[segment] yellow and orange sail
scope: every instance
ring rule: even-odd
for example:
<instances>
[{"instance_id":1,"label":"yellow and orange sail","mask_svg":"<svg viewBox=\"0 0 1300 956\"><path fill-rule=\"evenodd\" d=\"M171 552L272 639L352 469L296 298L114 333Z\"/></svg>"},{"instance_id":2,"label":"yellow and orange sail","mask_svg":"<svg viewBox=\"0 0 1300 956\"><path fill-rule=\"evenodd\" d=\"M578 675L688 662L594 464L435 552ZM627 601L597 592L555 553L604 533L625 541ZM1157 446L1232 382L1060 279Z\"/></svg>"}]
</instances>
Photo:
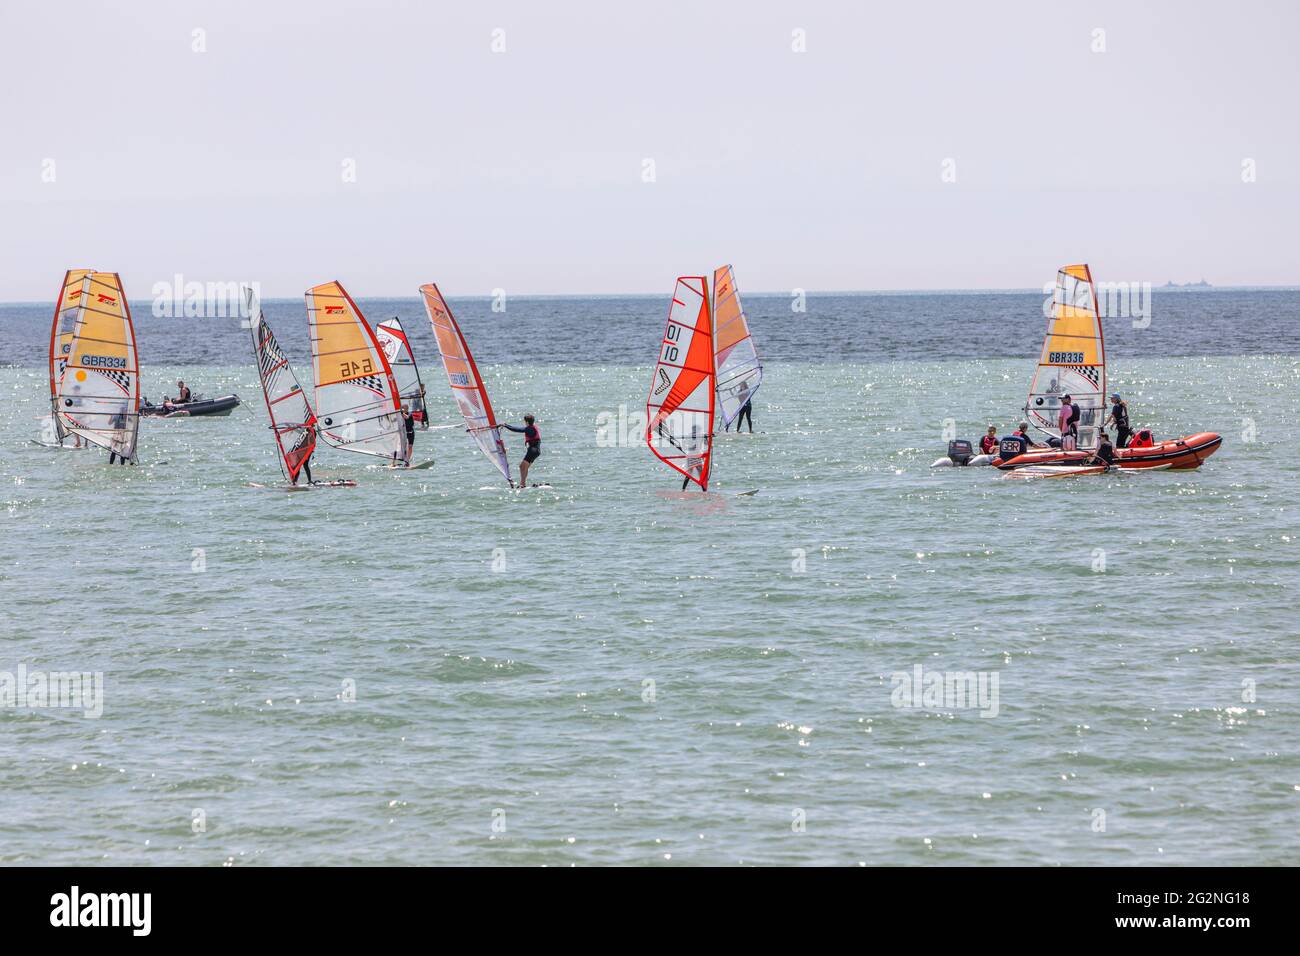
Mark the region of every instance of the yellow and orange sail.
<instances>
[{"instance_id":1,"label":"yellow and orange sail","mask_svg":"<svg viewBox=\"0 0 1300 956\"><path fill-rule=\"evenodd\" d=\"M1063 395L1069 395L1081 410L1077 447L1081 449L1095 448L1105 413L1106 368L1104 342L1094 283L1088 265L1068 265L1058 271L1044 344L1025 408L1027 418L1034 427L1054 437L1060 437L1059 418Z\"/></svg>"},{"instance_id":2,"label":"yellow and orange sail","mask_svg":"<svg viewBox=\"0 0 1300 956\"><path fill-rule=\"evenodd\" d=\"M401 411L400 394L387 358L359 308L339 282L334 281L311 288L305 293L314 377L314 395L319 434L327 443L342 449L385 458L397 464L409 464L409 453Z\"/></svg>"},{"instance_id":3,"label":"yellow and orange sail","mask_svg":"<svg viewBox=\"0 0 1300 956\"><path fill-rule=\"evenodd\" d=\"M60 435L72 434L109 450L125 460L135 460L138 434L140 396L138 358L134 330L127 301L117 274L74 269L67 274L51 338L51 377L53 406Z\"/></svg>"}]
</instances>

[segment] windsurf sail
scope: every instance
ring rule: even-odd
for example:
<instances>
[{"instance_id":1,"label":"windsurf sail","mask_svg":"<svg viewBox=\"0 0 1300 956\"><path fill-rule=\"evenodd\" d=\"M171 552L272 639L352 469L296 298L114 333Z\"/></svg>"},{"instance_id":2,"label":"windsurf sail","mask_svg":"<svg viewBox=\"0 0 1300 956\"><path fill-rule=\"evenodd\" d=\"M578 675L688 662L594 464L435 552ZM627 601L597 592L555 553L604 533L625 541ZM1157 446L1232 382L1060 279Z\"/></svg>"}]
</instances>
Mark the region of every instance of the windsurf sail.
<instances>
[{"instance_id":1,"label":"windsurf sail","mask_svg":"<svg viewBox=\"0 0 1300 956\"><path fill-rule=\"evenodd\" d=\"M252 289L245 288L249 319L256 315L256 322L250 325L255 356L273 433L279 450L281 469L290 483L294 483L315 449L317 420L309 402L264 316Z\"/></svg>"},{"instance_id":2,"label":"windsurf sail","mask_svg":"<svg viewBox=\"0 0 1300 956\"><path fill-rule=\"evenodd\" d=\"M379 324L375 329L376 338L390 365L402 402L408 405L415 420L427 428L428 423L424 408L424 390L408 337L399 318L395 317Z\"/></svg>"},{"instance_id":3,"label":"windsurf sail","mask_svg":"<svg viewBox=\"0 0 1300 956\"><path fill-rule=\"evenodd\" d=\"M409 456L399 393L390 365L365 317L338 281L315 286L305 294L314 373L314 403L320 437L335 447L407 464Z\"/></svg>"},{"instance_id":4,"label":"windsurf sail","mask_svg":"<svg viewBox=\"0 0 1300 956\"><path fill-rule=\"evenodd\" d=\"M707 490L709 476L714 419L716 382L710 306L706 276L678 278L647 401L647 444L657 457Z\"/></svg>"},{"instance_id":5,"label":"windsurf sail","mask_svg":"<svg viewBox=\"0 0 1300 956\"><path fill-rule=\"evenodd\" d=\"M733 269L729 264L714 270L714 348L718 403L725 427L730 425L761 384L762 370L739 296Z\"/></svg>"},{"instance_id":6,"label":"windsurf sail","mask_svg":"<svg viewBox=\"0 0 1300 956\"><path fill-rule=\"evenodd\" d=\"M57 301L51 332L49 356L49 378L53 440L61 445L66 435L62 420L58 414L58 390L70 350L73 332L81 303L83 278L95 270L67 270Z\"/></svg>"},{"instance_id":7,"label":"windsurf sail","mask_svg":"<svg viewBox=\"0 0 1300 956\"><path fill-rule=\"evenodd\" d=\"M465 420L471 437L513 487L509 461L484 383L460 328L436 284L428 283L420 287L452 393Z\"/></svg>"},{"instance_id":8,"label":"windsurf sail","mask_svg":"<svg viewBox=\"0 0 1300 956\"><path fill-rule=\"evenodd\" d=\"M75 435L109 450L126 460L135 460L138 435L140 394L137 347L129 308L117 274L85 271L71 289L65 286L65 301L60 303L61 313L72 312L70 333L56 331L52 337L63 357L56 355L51 359L55 368L62 362L55 393L57 416L62 432ZM66 351L60 340L67 334Z\"/></svg>"},{"instance_id":9,"label":"windsurf sail","mask_svg":"<svg viewBox=\"0 0 1300 956\"><path fill-rule=\"evenodd\" d=\"M1064 266L1057 275L1047 331L1038 367L1033 378L1025 410L1027 419L1034 427L1054 437L1060 438L1058 422L1062 396L1068 394L1080 408L1078 449L1093 449L1097 446L1101 424L1104 420L1106 378L1104 342L1093 281L1087 264Z\"/></svg>"}]
</instances>

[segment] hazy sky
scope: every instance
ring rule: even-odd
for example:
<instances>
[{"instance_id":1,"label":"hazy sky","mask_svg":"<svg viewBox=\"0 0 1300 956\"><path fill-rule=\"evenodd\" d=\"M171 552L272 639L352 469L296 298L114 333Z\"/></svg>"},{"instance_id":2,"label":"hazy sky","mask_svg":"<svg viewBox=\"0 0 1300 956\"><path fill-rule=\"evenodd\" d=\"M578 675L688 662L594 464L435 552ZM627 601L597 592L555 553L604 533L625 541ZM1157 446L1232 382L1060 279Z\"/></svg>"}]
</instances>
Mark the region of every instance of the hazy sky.
<instances>
[{"instance_id":1,"label":"hazy sky","mask_svg":"<svg viewBox=\"0 0 1300 956\"><path fill-rule=\"evenodd\" d=\"M436 279L447 294L670 292L674 277L734 262L741 290L1029 287L1049 282L1060 264L1087 260L1099 280L1299 284L1300 163L1298 3L1025 2L1021 3L599 2L70 2L3 0L0 20L0 300L52 300L65 268L85 265L120 272L130 296L143 299L157 280L260 281L264 296L293 295L335 276L356 296L415 295L419 283ZM1243 182L1243 160L1254 160L1256 182ZM345 160L355 161L355 182L343 182ZM655 182L643 182L645 160L653 160ZM957 181L942 181L947 158Z\"/></svg>"}]
</instances>

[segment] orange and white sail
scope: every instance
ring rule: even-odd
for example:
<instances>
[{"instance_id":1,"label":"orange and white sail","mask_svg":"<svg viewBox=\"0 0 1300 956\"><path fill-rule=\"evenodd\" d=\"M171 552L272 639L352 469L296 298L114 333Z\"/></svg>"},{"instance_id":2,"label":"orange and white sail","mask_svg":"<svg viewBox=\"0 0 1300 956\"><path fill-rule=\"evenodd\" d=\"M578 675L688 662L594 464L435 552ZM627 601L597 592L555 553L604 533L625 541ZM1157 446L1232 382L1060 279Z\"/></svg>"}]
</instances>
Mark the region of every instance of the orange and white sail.
<instances>
[{"instance_id":1,"label":"orange and white sail","mask_svg":"<svg viewBox=\"0 0 1300 956\"><path fill-rule=\"evenodd\" d=\"M290 482L294 483L315 450L317 420L310 404L263 314L252 289L245 288L249 319L256 314L256 321L250 325L255 356L273 433L277 443L282 471Z\"/></svg>"},{"instance_id":2,"label":"orange and white sail","mask_svg":"<svg viewBox=\"0 0 1300 956\"><path fill-rule=\"evenodd\" d=\"M66 435L57 411L58 402L57 393L70 350L73 332L78 314L84 277L95 270L75 269L67 271L56 302L56 307L52 324L49 354L49 382L53 439L61 445Z\"/></svg>"},{"instance_id":3,"label":"orange and white sail","mask_svg":"<svg viewBox=\"0 0 1300 956\"><path fill-rule=\"evenodd\" d=\"M305 293L314 377L314 403L320 437L336 448L384 458L398 464L410 464L399 391L390 365L363 314L339 282L335 281L313 287Z\"/></svg>"},{"instance_id":4,"label":"orange and white sail","mask_svg":"<svg viewBox=\"0 0 1300 956\"><path fill-rule=\"evenodd\" d=\"M513 487L508 458L484 383L461 330L436 284L428 283L420 287L452 393L473 440Z\"/></svg>"},{"instance_id":5,"label":"orange and white sail","mask_svg":"<svg viewBox=\"0 0 1300 956\"><path fill-rule=\"evenodd\" d=\"M1046 336L1025 409L1027 418L1033 426L1053 437L1060 437L1059 418L1062 396L1068 394L1081 409L1077 448L1090 449L1097 447L1100 427L1105 417L1106 366L1102 328L1093 281L1087 264L1067 265L1058 271Z\"/></svg>"},{"instance_id":6,"label":"orange and white sail","mask_svg":"<svg viewBox=\"0 0 1300 956\"><path fill-rule=\"evenodd\" d=\"M714 270L714 350L719 410L725 427L729 426L761 385L762 369L740 299L732 266L727 265Z\"/></svg>"},{"instance_id":7,"label":"orange and white sail","mask_svg":"<svg viewBox=\"0 0 1300 956\"><path fill-rule=\"evenodd\" d=\"M137 447L140 397L137 345L129 309L118 274L76 270L82 273L78 281L69 273L60 307L59 324L52 335L53 348L60 354L51 354L52 377L58 371L53 400L59 426L65 434L74 434L127 460L135 460ZM70 322L70 331L64 331L63 322Z\"/></svg>"},{"instance_id":8,"label":"orange and white sail","mask_svg":"<svg viewBox=\"0 0 1300 956\"><path fill-rule=\"evenodd\" d=\"M647 444L656 456L705 490L708 486L715 409L716 377L710 302L706 276L678 277L647 401Z\"/></svg>"}]
</instances>

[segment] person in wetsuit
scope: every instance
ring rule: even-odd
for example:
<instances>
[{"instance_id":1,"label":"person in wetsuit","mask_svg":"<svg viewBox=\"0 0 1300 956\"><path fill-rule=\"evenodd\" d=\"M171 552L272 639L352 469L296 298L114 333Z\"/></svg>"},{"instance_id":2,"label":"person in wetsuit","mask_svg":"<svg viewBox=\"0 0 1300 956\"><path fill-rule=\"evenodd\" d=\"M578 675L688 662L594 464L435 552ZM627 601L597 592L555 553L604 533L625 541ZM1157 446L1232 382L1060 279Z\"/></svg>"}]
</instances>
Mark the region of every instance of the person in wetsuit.
<instances>
[{"instance_id":1,"label":"person in wetsuit","mask_svg":"<svg viewBox=\"0 0 1300 956\"><path fill-rule=\"evenodd\" d=\"M406 445L407 461L409 465L413 460L413 448L415 437L415 419L412 413L409 405L403 405L401 409L401 413L404 425L406 437Z\"/></svg>"},{"instance_id":2,"label":"person in wetsuit","mask_svg":"<svg viewBox=\"0 0 1300 956\"><path fill-rule=\"evenodd\" d=\"M1121 448L1126 448L1131 433L1130 429L1129 412L1127 405L1118 393L1113 393L1111 397L1111 412L1102 426L1113 423L1117 432L1116 447Z\"/></svg>"},{"instance_id":3,"label":"person in wetsuit","mask_svg":"<svg viewBox=\"0 0 1300 956\"><path fill-rule=\"evenodd\" d=\"M739 434L742 421L748 421L749 433L753 434L752 411L752 396L746 380L742 380L739 387L737 398L741 405L735 421L737 428ZM724 426L724 431L729 431L729 425Z\"/></svg>"},{"instance_id":4,"label":"person in wetsuit","mask_svg":"<svg viewBox=\"0 0 1300 956\"><path fill-rule=\"evenodd\" d=\"M1115 460L1115 449L1107 433L1103 429L1099 435L1099 441L1098 446L1094 453L1086 460L1086 464L1103 464L1110 470Z\"/></svg>"},{"instance_id":5,"label":"person in wetsuit","mask_svg":"<svg viewBox=\"0 0 1300 956\"><path fill-rule=\"evenodd\" d=\"M526 414L524 418L525 426L521 428L503 423L501 427L514 432L523 434L526 447L526 453L520 464L520 487L527 487L527 476L531 465L539 456L541 452L540 433L535 424L535 417L531 414Z\"/></svg>"}]
</instances>

